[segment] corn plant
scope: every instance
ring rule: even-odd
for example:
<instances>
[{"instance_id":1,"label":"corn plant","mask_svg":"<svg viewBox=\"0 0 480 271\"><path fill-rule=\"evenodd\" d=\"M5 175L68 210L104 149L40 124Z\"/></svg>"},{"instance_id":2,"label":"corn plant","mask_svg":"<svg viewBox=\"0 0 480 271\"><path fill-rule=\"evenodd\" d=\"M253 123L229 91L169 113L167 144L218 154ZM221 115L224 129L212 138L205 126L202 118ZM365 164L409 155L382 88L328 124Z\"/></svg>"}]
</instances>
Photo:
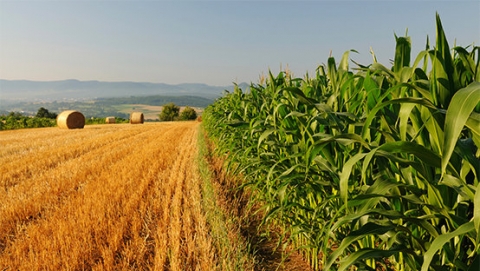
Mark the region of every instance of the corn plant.
<instances>
[{"instance_id":1,"label":"corn plant","mask_svg":"<svg viewBox=\"0 0 480 271\"><path fill-rule=\"evenodd\" d=\"M237 87L233 93L228 93L206 109L204 115L204 126L217 144L219 153L226 155L230 169L243 175L246 184L256 191L255 200L262 203L266 222L274 223L283 229L283 241L300 251L315 270L346 270L354 266L363 270L478 270L480 266L480 191L479 187L480 165L480 64L479 47L455 47L450 49L438 15L436 16L437 34L435 45L431 50L428 40L425 50L419 53L411 64L411 42L409 37L396 37L395 60L390 69L376 61L368 66L360 65L354 73L348 64L350 51L345 53L338 64L333 57L328 58L327 64L319 67L313 77L293 78L285 71L275 76L270 72L265 84L251 84L248 93Z\"/></svg>"}]
</instances>

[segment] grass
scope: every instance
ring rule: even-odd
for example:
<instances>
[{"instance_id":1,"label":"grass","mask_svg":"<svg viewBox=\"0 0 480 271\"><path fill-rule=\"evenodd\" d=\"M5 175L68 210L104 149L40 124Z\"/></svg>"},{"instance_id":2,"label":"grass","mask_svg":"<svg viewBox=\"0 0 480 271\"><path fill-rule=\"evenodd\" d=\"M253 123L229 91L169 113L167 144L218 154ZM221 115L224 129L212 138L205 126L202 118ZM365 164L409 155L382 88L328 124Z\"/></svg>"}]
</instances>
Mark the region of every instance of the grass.
<instances>
[{"instance_id":1,"label":"grass","mask_svg":"<svg viewBox=\"0 0 480 271\"><path fill-rule=\"evenodd\" d=\"M226 188L221 186L218 182L220 180L213 171L211 151L208 149L208 145L203 129L201 129L198 137L199 147L199 151L197 161L198 162L203 186L202 192L203 196L203 208L205 212L207 221L210 226L210 231L217 251L221 260L217 270L255 270L254 260L248 243L241 234L241 223L245 223L245 218L239 217L238 213L232 213L232 209L238 206L240 202L225 202L225 194L229 192L224 190L234 189L232 184Z\"/></svg>"}]
</instances>

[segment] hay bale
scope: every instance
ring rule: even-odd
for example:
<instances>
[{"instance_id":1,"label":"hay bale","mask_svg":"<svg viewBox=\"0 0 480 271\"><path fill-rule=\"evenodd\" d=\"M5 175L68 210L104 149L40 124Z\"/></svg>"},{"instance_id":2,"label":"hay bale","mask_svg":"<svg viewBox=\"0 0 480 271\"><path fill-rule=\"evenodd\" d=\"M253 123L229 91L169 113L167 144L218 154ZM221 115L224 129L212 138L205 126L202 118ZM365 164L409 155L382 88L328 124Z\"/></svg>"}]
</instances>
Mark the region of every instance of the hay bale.
<instances>
[{"instance_id":1,"label":"hay bale","mask_svg":"<svg viewBox=\"0 0 480 271\"><path fill-rule=\"evenodd\" d=\"M113 116L109 117L106 117L106 121L105 119L106 124L114 124L116 122L115 117L111 117Z\"/></svg>"},{"instance_id":2,"label":"hay bale","mask_svg":"<svg viewBox=\"0 0 480 271\"><path fill-rule=\"evenodd\" d=\"M143 124L144 122L144 116L142 112L132 112L130 116L130 123L133 124Z\"/></svg>"},{"instance_id":3,"label":"hay bale","mask_svg":"<svg viewBox=\"0 0 480 271\"><path fill-rule=\"evenodd\" d=\"M85 118L83 114L77 111L73 110L66 110L68 111L64 111L57 116L57 123L58 127L62 128L73 129L79 129L84 128L85 122Z\"/></svg>"}]
</instances>

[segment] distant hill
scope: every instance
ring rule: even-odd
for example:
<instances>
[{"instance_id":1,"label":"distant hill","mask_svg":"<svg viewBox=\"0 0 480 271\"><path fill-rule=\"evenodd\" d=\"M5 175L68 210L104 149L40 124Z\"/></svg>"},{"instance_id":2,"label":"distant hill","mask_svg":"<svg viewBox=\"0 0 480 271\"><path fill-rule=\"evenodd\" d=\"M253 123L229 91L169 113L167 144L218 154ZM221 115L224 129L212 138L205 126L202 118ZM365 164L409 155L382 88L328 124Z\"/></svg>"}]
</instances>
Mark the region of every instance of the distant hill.
<instances>
[{"instance_id":1,"label":"distant hill","mask_svg":"<svg viewBox=\"0 0 480 271\"><path fill-rule=\"evenodd\" d=\"M113 97L121 97L157 95L170 96L195 96L210 99L214 99L220 97L225 90L232 91L234 86L212 86L204 84L189 83L173 85L161 83L137 82L113 82L91 81L80 81L75 79L55 81L6 80L0 78L0 105L14 101L55 101L74 99L74 100ZM242 83L243 89L249 85Z\"/></svg>"}]
</instances>

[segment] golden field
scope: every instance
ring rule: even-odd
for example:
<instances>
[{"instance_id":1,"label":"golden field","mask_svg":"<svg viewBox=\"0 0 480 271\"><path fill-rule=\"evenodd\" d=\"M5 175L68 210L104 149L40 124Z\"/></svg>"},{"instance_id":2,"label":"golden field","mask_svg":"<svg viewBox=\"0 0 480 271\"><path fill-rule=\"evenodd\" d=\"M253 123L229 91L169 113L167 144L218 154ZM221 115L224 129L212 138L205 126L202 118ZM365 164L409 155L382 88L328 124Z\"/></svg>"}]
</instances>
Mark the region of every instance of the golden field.
<instances>
[{"instance_id":1,"label":"golden field","mask_svg":"<svg viewBox=\"0 0 480 271\"><path fill-rule=\"evenodd\" d=\"M218 264L204 213L200 204L202 195L200 179L196 163L198 122L173 122L138 125L123 124L87 126L83 129L73 130L54 128L30 129L0 132L0 270L212 270Z\"/></svg>"}]
</instances>

